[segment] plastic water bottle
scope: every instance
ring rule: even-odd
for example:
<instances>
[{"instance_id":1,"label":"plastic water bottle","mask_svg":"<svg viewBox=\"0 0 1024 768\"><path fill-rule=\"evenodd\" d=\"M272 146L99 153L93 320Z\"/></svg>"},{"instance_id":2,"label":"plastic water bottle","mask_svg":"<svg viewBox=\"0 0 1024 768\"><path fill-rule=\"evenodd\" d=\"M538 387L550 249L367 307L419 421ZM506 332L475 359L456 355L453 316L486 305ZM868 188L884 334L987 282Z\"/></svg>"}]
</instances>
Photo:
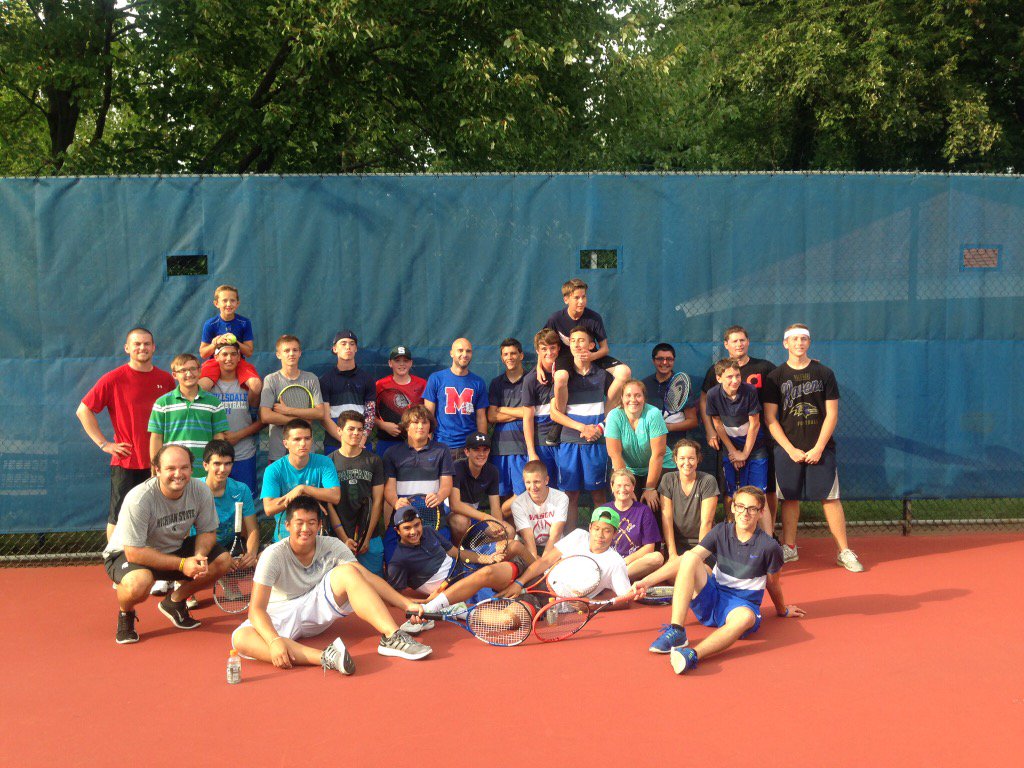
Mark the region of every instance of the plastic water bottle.
<instances>
[{"instance_id":1,"label":"plastic water bottle","mask_svg":"<svg viewBox=\"0 0 1024 768\"><path fill-rule=\"evenodd\" d=\"M231 649L229 655L227 662L226 675L227 682L230 684L237 684L242 682L241 659L236 649Z\"/></svg>"},{"instance_id":2,"label":"plastic water bottle","mask_svg":"<svg viewBox=\"0 0 1024 768\"><path fill-rule=\"evenodd\" d=\"M553 625L557 622L556 609L553 605L555 598L549 598L549 606L545 613L545 619L548 625Z\"/></svg>"}]
</instances>

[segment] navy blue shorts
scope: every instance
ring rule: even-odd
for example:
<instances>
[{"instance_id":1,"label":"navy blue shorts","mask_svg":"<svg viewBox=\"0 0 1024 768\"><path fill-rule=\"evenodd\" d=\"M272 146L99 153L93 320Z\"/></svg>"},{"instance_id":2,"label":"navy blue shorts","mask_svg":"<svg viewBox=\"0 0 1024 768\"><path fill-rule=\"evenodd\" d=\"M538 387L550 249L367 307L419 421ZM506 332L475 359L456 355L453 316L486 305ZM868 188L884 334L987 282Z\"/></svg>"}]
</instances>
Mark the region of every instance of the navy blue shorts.
<instances>
[{"instance_id":1,"label":"navy blue shorts","mask_svg":"<svg viewBox=\"0 0 1024 768\"><path fill-rule=\"evenodd\" d=\"M775 445L775 456L777 491L779 500L819 501L828 500L836 500L840 499L835 448L825 448L820 461L816 464L797 463L791 460L788 454L780 446Z\"/></svg>"},{"instance_id":2,"label":"navy blue shorts","mask_svg":"<svg viewBox=\"0 0 1024 768\"><path fill-rule=\"evenodd\" d=\"M698 621L705 626L716 627L724 626L729 613L737 608L744 608L752 612L755 617L755 624L740 637L746 637L758 630L761 622L760 608L719 585L712 574L709 574L705 585L692 601L690 607Z\"/></svg>"},{"instance_id":3,"label":"navy blue shorts","mask_svg":"<svg viewBox=\"0 0 1024 768\"><path fill-rule=\"evenodd\" d=\"M737 487L752 485L766 492L768 483L768 467L769 461L767 457L748 459L737 472L728 457L728 452L722 451L723 465L726 493L730 498L734 496Z\"/></svg>"},{"instance_id":4,"label":"navy blue shorts","mask_svg":"<svg viewBox=\"0 0 1024 768\"><path fill-rule=\"evenodd\" d=\"M492 455L490 461L499 471L499 495L503 497L522 494L525 490L525 485L523 479L523 468L529 459L526 455Z\"/></svg>"},{"instance_id":5,"label":"navy blue shorts","mask_svg":"<svg viewBox=\"0 0 1024 768\"><path fill-rule=\"evenodd\" d=\"M589 491L607 488L607 476L608 454L604 443L564 443L556 447L556 453L559 475L559 489L566 492Z\"/></svg>"}]
</instances>

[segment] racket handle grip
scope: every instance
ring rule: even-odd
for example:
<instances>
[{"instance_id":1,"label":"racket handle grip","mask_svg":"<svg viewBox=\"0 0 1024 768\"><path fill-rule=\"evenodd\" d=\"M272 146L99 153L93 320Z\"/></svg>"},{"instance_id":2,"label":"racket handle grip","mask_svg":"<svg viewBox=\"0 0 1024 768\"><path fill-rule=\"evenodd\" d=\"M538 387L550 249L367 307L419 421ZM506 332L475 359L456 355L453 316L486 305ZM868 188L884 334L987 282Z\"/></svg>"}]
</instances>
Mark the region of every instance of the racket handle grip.
<instances>
[{"instance_id":1,"label":"racket handle grip","mask_svg":"<svg viewBox=\"0 0 1024 768\"><path fill-rule=\"evenodd\" d=\"M428 612L420 613L416 611L411 611L407 610L405 613L407 617L415 617L417 616L423 619L436 620L444 620L444 614L436 612Z\"/></svg>"}]
</instances>

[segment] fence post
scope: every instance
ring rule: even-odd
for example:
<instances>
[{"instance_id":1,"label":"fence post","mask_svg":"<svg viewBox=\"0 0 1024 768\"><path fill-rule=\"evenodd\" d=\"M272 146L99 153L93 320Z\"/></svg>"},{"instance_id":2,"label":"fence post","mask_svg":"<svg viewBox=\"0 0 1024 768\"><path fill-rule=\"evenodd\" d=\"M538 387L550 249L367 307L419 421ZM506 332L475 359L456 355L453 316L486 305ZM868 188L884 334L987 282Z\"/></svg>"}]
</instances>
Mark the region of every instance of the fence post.
<instances>
[{"instance_id":1,"label":"fence post","mask_svg":"<svg viewBox=\"0 0 1024 768\"><path fill-rule=\"evenodd\" d=\"M903 517L901 523L902 535L906 536L910 534L912 526L912 517L911 500L905 498L903 501Z\"/></svg>"}]
</instances>

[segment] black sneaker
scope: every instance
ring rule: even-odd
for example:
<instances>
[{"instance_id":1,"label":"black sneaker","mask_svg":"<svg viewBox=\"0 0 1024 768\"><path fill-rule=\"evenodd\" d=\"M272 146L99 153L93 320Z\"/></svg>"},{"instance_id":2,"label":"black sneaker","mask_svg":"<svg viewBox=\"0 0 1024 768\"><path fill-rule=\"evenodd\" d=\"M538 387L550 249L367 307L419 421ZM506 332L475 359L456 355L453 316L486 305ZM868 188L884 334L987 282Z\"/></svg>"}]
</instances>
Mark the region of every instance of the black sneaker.
<instances>
[{"instance_id":1,"label":"black sneaker","mask_svg":"<svg viewBox=\"0 0 1024 768\"><path fill-rule=\"evenodd\" d=\"M139 642L139 636L134 626L136 618L136 611L123 612L119 612L116 636L116 642L119 644L129 644Z\"/></svg>"},{"instance_id":2,"label":"black sneaker","mask_svg":"<svg viewBox=\"0 0 1024 768\"><path fill-rule=\"evenodd\" d=\"M551 423L544 437L544 445L551 447L560 445L561 440L562 424Z\"/></svg>"},{"instance_id":3,"label":"black sneaker","mask_svg":"<svg viewBox=\"0 0 1024 768\"><path fill-rule=\"evenodd\" d=\"M180 629L189 630L199 627L202 623L190 616L188 608L184 601L180 602L173 601L169 595L159 603L158 607L161 612L170 619L173 624Z\"/></svg>"}]
</instances>

